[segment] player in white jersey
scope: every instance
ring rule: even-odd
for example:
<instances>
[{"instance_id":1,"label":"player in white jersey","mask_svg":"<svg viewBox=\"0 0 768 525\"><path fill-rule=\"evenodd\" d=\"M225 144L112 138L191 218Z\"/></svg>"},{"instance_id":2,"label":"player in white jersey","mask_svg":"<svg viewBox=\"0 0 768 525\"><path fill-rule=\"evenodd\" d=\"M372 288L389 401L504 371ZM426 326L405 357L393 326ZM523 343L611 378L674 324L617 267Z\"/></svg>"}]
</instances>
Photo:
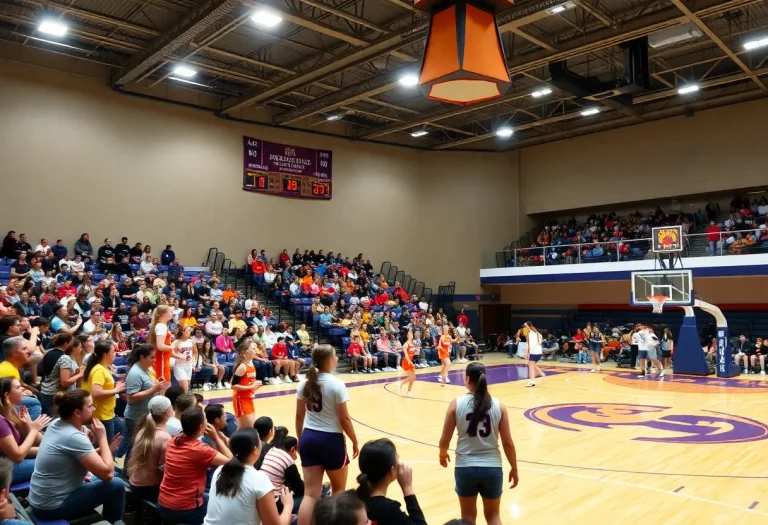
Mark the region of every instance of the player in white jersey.
<instances>
[{"instance_id":1,"label":"player in white jersey","mask_svg":"<svg viewBox=\"0 0 768 525\"><path fill-rule=\"evenodd\" d=\"M529 381L526 387L532 387L536 385L535 378L539 376L545 377L545 373L540 369L537 363L541 358L543 353L542 346L543 338L541 334L530 322L526 322L523 327L528 329L527 340L527 346L525 352L525 357L528 362L527 364L529 376Z\"/></svg>"},{"instance_id":2,"label":"player in white jersey","mask_svg":"<svg viewBox=\"0 0 768 525\"><path fill-rule=\"evenodd\" d=\"M307 380L298 386L297 393L296 428L299 439L299 451L305 484L305 493L298 512L298 525L310 525L313 511L322 493L323 476L327 473L331 483L332 492L337 495L345 490L348 472L349 458L347 454L344 433L351 439L353 448L353 459L359 455L358 442L346 403L349 399L346 387L342 381L332 375L338 360L333 347L329 345L319 345L312 350L312 363L307 374Z\"/></svg>"},{"instance_id":3,"label":"player in white jersey","mask_svg":"<svg viewBox=\"0 0 768 525\"><path fill-rule=\"evenodd\" d=\"M459 500L463 519L474 525L477 517L477 495L482 496L485 519L489 525L500 525L500 502L503 489L503 475L501 454L499 448L499 437L510 468L509 480L513 489L519 482L515 447L511 435L507 410L499 401L491 396L488 391L485 365L473 361L465 370L465 383L468 393L452 401L447 411L440 443L440 464L446 468L450 460L449 448L453 433L456 428L458 437L456 449L455 487Z\"/></svg>"}]
</instances>

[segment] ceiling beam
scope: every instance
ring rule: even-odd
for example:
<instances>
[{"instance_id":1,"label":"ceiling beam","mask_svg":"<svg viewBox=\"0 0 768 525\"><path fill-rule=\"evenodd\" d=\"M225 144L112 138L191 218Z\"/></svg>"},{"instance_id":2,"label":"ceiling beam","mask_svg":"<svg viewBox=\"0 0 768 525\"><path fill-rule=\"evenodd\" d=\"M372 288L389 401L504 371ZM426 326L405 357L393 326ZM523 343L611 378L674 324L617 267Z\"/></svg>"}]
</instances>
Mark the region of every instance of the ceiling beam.
<instances>
[{"instance_id":1,"label":"ceiling beam","mask_svg":"<svg viewBox=\"0 0 768 525\"><path fill-rule=\"evenodd\" d=\"M301 0L301 2L308 5L349 21L359 25L379 32L384 34L388 34L391 32L369 21L345 11L340 10L318 1L312 0Z\"/></svg>"},{"instance_id":2,"label":"ceiling beam","mask_svg":"<svg viewBox=\"0 0 768 525\"><path fill-rule=\"evenodd\" d=\"M130 83L139 77L153 66L165 59L223 18L242 7L240 0L204 0L153 41L148 50L133 57L128 61L124 69L113 76L113 83L120 86Z\"/></svg>"},{"instance_id":3,"label":"ceiling beam","mask_svg":"<svg viewBox=\"0 0 768 525\"><path fill-rule=\"evenodd\" d=\"M555 52L557 49L547 43L540 40L519 28L511 29L511 32L540 47L549 51Z\"/></svg>"},{"instance_id":4,"label":"ceiling beam","mask_svg":"<svg viewBox=\"0 0 768 525\"><path fill-rule=\"evenodd\" d=\"M579 7L599 20L607 27L616 27L616 22L614 21L605 13L599 8L590 4L587 0L570 0L573 4Z\"/></svg>"},{"instance_id":5,"label":"ceiling beam","mask_svg":"<svg viewBox=\"0 0 768 525\"><path fill-rule=\"evenodd\" d=\"M757 77L768 75L768 67L751 71L749 74L744 72L715 78L698 82L699 87L703 89L713 87L724 85L746 80L750 80ZM671 97L679 95L676 87L671 89L663 90L634 97L633 104L640 104Z\"/></svg>"},{"instance_id":6,"label":"ceiling beam","mask_svg":"<svg viewBox=\"0 0 768 525\"><path fill-rule=\"evenodd\" d=\"M426 33L426 25L420 25L408 28L394 35L386 35L375 41L371 42L369 46L358 49L324 65L318 67L304 74L285 81L270 89L246 95L229 103L222 112L226 114L231 114L248 106L276 99L289 93L352 67L369 61L379 56L390 53L408 45L422 41Z\"/></svg>"},{"instance_id":7,"label":"ceiling beam","mask_svg":"<svg viewBox=\"0 0 768 525\"><path fill-rule=\"evenodd\" d=\"M670 0L685 16L707 35L741 70L748 75L752 73L750 69L706 24L684 4L679 0ZM763 91L768 93L768 89L764 83L756 76L750 76L753 82Z\"/></svg>"},{"instance_id":8,"label":"ceiling beam","mask_svg":"<svg viewBox=\"0 0 768 525\"><path fill-rule=\"evenodd\" d=\"M283 9L251 0L246 0L246 4L254 8L261 7L265 7L277 13L286 21L305 28L343 41L358 47L367 47L370 42L345 31L343 31L299 14ZM416 61L417 59L399 51L393 51L391 54L397 58L410 62Z\"/></svg>"}]
</instances>

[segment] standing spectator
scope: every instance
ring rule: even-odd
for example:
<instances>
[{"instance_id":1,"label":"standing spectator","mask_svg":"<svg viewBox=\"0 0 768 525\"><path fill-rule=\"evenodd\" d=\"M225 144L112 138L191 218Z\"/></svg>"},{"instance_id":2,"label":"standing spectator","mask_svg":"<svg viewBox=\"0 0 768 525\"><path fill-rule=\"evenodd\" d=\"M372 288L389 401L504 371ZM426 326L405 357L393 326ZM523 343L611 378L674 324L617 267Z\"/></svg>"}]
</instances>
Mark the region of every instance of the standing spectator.
<instances>
[{"instance_id":1,"label":"standing spectator","mask_svg":"<svg viewBox=\"0 0 768 525\"><path fill-rule=\"evenodd\" d=\"M88 233L83 233L79 239L75 244L74 248L76 256L79 255L85 260L92 260L94 251L93 247L89 240L89 236Z\"/></svg>"},{"instance_id":2,"label":"standing spectator","mask_svg":"<svg viewBox=\"0 0 768 525\"><path fill-rule=\"evenodd\" d=\"M167 446L163 479L161 483L158 501L158 510L163 519L171 522L191 524L202 524L207 512L208 496L205 492L206 474L210 466L218 467L231 461L232 454L213 427L206 423L203 409L198 406L193 406L184 411L181 416L182 434L172 437ZM204 433L216 443L216 450L206 445L199 439Z\"/></svg>"},{"instance_id":3,"label":"standing spectator","mask_svg":"<svg viewBox=\"0 0 768 525\"><path fill-rule=\"evenodd\" d=\"M162 380L155 381L151 376L156 351L150 344L139 344L133 350L127 362L128 368L125 384L125 392L127 396L127 405L124 412L125 420L125 428L121 445L126 451L125 465L129 462L131 451L133 431L149 412L149 404L152 398L163 390L164 384Z\"/></svg>"},{"instance_id":4,"label":"standing spectator","mask_svg":"<svg viewBox=\"0 0 768 525\"><path fill-rule=\"evenodd\" d=\"M116 395L120 394L125 391L125 381L114 381L110 368L113 364L116 356L114 344L107 342L100 342L95 345L95 349L89 358L83 376L83 389L89 392L92 398L94 406L94 418L99 420L105 427L108 441L111 442L114 436L123 433L123 421L115 415L116 401Z\"/></svg>"},{"instance_id":5,"label":"standing spectator","mask_svg":"<svg viewBox=\"0 0 768 525\"><path fill-rule=\"evenodd\" d=\"M143 499L157 504L162 476L161 468L164 464L167 447L171 437L166 428L167 421L173 414L173 410L170 400L163 396L155 396L148 403L149 414L145 416L137 430L133 446L133 452L127 468L132 492Z\"/></svg>"},{"instance_id":6,"label":"standing spectator","mask_svg":"<svg viewBox=\"0 0 768 525\"><path fill-rule=\"evenodd\" d=\"M720 241L721 231L720 227L712 220L706 230L708 245L709 249L708 250L710 256L716 255L717 253L718 242Z\"/></svg>"},{"instance_id":7,"label":"standing spectator","mask_svg":"<svg viewBox=\"0 0 768 525\"><path fill-rule=\"evenodd\" d=\"M52 415L53 399L57 392L77 389L77 382L82 378L84 370L80 372L80 367L78 362L82 360L84 349L82 343L79 339L75 339L66 346L63 354L58 357L50 373L46 375L41 385L40 392L40 399L44 414ZM45 368L45 357L44 359L44 370Z\"/></svg>"},{"instance_id":8,"label":"standing spectator","mask_svg":"<svg viewBox=\"0 0 768 525\"><path fill-rule=\"evenodd\" d=\"M107 442L105 427L93 417L94 409L90 395L84 390L76 390L69 392L58 392L53 401L58 410L59 418L48 427L40 445L34 472L31 479L29 501L34 512L41 520L74 520L90 514L97 506L103 506L102 515L110 524L122 519L124 503L124 486L121 480L114 479L114 466L112 454L119 441ZM93 446L83 430L87 425L98 443L98 452ZM98 479L86 483L82 482L89 472Z\"/></svg>"}]
</instances>

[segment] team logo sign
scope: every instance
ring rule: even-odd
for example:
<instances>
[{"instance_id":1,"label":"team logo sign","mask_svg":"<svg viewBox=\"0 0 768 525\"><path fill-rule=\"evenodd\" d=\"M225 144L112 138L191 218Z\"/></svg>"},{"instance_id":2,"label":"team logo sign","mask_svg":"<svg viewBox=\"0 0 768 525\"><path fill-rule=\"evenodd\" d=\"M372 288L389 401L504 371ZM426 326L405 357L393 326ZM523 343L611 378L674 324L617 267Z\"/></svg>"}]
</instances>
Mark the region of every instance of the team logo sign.
<instances>
[{"instance_id":1,"label":"team logo sign","mask_svg":"<svg viewBox=\"0 0 768 525\"><path fill-rule=\"evenodd\" d=\"M657 227L652 229L652 238L653 242L652 251L658 253L673 253L682 251L682 226L678 225L674 226Z\"/></svg>"},{"instance_id":2,"label":"team logo sign","mask_svg":"<svg viewBox=\"0 0 768 525\"><path fill-rule=\"evenodd\" d=\"M763 440L768 438L768 426L758 421L734 415L711 411L701 411L694 414L680 414L670 407L646 405L603 403L549 405L530 409L524 413L527 418L538 423L563 430L579 432L590 429L608 429L630 426L637 427L640 435L632 440L669 443L694 444L737 443Z\"/></svg>"}]
</instances>

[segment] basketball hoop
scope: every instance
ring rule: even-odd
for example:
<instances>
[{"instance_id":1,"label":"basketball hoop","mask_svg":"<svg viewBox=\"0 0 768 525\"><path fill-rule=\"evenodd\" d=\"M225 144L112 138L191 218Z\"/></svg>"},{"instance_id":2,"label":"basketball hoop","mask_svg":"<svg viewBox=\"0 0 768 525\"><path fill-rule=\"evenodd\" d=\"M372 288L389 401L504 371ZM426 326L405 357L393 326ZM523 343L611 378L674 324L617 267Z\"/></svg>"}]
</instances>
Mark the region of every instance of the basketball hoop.
<instances>
[{"instance_id":1,"label":"basketball hoop","mask_svg":"<svg viewBox=\"0 0 768 525\"><path fill-rule=\"evenodd\" d=\"M668 298L667 296L663 295L651 295L646 297L651 303L653 307L652 313L656 314L660 314L663 312L663 308L664 304Z\"/></svg>"}]
</instances>

